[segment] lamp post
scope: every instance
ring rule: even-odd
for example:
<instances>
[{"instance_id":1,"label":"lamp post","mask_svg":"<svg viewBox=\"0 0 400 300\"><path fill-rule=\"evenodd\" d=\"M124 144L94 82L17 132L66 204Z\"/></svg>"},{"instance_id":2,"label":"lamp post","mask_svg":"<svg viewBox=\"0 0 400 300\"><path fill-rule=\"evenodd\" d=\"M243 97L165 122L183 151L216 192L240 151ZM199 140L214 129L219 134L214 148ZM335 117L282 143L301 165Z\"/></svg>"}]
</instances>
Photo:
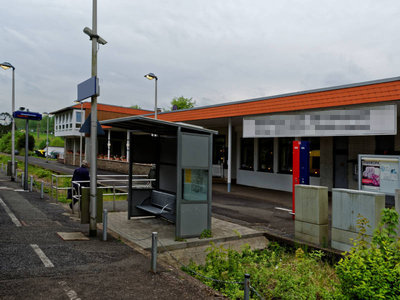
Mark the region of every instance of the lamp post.
<instances>
[{"instance_id":1,"label":"lamp post","mask_svg":"<svg viewBox=\"0 0 400 300\"><path fill-rule=\"evenodd\" d=\"M47 131L46 148L46 163L48 163L49 146L49 116L50 114L46 112L45 112L42 114L47 116Z\"/></svg>"},{"instance_id":2,"label":"lamp post","mask_svg":"<svg viewBox=\"0 0 400 300\"><path fill-rule=\"evenodd\" d=\"M81 101L74 101L74 103L80 103L81 107L80 105L81 110L80 113L81 118L80 121L80 126L81 124L80 128L82 128L83 122L83 102ZM80 161L79 166L83 165L82 164L82 145L83 133L80 133Z\"/></svg>"},{"instance_id":3,"label":"lamp post","mask_svg":"<svg viewBox=\"0 0 400 300\"><path fill-rule=\"evenodd\" d=\"M90 213L89 236L93 237L97 235L96 207L97 195L97 95L91 96L91 113L90 136ZM92 56L91 77L97 77L97 58L98 44L105 45L107 42L97 34L97 0L93 0L92 9L92 29L85 27L82 31L89 36L92 41Z\"/></svg>"},{"instance_id":4,"label":"lamp post","mask_svg":"<svg viewBox=\"0 0 400 300\"><path fill-rule=\"evenodd\" d=\"M153 118L157 119L157 85L158 77L153 73L149 73L144 76L145 77L150 80L156 79L155 80L155 107L154 109L155 113L155 117Z\"/></svg>"},{"instance_id":5,"label":"lamp post","mask_svg":"<svg viewBox=\"0 0 400 300\"><path fill-rule=\"evenodd\" d=\"M12 123L11 142L11 181L15 181L15 121L13 117L12 119ZM0 67L6 70L10 68L12 68L12 109L11 116L15 110L15 67L11 64L7 62L5 62L0 64Z\"/></svg>"}]
</instances>

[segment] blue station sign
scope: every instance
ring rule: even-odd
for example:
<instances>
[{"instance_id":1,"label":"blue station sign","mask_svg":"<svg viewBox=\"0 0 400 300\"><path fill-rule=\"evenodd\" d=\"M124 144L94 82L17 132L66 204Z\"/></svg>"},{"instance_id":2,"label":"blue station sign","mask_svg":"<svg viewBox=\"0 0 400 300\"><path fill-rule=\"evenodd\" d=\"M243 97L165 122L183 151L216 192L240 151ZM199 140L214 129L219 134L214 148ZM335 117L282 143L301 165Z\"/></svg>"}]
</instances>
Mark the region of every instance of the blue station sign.
<instances>
[{"instance_id":1,"label":"blue station sign","mask_svg":"<svg viewBox=\"0 0 400 300\"><path fill-rule=\"evenodd\" d=\"M16 118L28 120L42 120L42 114L36 112L24 111L16 111L13 113L13 117Z\"/></svg>"},{"instance_id":2,"label":"blue station sign","mask_svg":"<svg viewBox=\"0 0 400 300\"><path fill-rule=\"evenodd\" d=\"M87 80L77 85L77 101L81 101L93 96L99 96L99 86L98 79L95 75Z\"/></svg>"}]
</instances>

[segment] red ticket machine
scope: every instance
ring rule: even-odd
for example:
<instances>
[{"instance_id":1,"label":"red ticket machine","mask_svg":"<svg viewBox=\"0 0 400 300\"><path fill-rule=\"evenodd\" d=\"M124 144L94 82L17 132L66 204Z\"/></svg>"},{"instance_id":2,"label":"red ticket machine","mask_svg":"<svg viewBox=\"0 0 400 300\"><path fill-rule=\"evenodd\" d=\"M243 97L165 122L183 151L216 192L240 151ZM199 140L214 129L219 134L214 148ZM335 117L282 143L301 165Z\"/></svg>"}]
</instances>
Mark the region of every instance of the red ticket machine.
<instances>
[{"instance_id":1,"label":"red ticket machine","mask_svg":"<svg viewBox=\"0 0 400 300\"><path fill-rule=\"evenodd\" d=\"M299 141L293 141L293 158L292 181L292 206L293 220L295 217L295 185L300 183L300 146L301 142Z\"/></svg>"}]
</instances>

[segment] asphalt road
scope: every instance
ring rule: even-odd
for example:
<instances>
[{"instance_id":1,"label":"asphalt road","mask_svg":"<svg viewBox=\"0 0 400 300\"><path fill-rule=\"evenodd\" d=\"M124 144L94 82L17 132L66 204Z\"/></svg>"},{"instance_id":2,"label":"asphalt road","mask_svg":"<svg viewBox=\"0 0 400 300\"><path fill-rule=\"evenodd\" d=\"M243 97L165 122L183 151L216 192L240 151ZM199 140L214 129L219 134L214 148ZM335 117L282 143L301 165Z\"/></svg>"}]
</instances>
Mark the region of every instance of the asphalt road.
<instances>
[{"instance_id":1,"label":"asphalt road","mask_svg":"<svg viewBox=\"0 0 400 300\"><path fill-rule=\"evenodd\" d=\"M280 237L294 238L294 222L289 212L292 206L290 193L257 188L233 185L230 193L226 193L226 184L216 183L213 186L213 194L212 213L219 218L258 230L263 230Z\"/></svg>"},{"instance_id":2,"label":"asphalt road","mask_svg":"<svg viewBox=\"0 0 400 300\"><path fill-rule=\"evenodd\" d=\"M150 259L149 255L138 252L110 236L106 242L100 240L102 233L99 229L98 236L87 241L63 241L56 232L88 232L88 226L71 219L62 206L40 198L38 193L15 191L20 188L3 176L0 177L0 299L7 299L194 299L218 298L213 291L181 271L159 264L157 275L150 272Z\"/></svg>"}]
</instances>

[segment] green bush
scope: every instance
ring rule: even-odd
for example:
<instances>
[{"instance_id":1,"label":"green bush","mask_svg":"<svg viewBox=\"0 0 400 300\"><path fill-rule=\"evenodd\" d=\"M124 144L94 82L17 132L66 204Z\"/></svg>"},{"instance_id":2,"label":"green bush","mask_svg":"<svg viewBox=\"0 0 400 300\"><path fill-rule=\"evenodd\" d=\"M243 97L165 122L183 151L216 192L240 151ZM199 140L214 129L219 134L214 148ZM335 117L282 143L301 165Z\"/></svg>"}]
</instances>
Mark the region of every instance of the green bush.
<instances>
[{"instance_id":1,"label":"green bush","mask_svg":"<svg viewBox=\"0 0 400 300\"><path fill-rule=\"evenodd\" d=\"M355 241L354 246L345 258L341 259L336 267L336 271L340 281L342 293L347 297L353 299L400 299L400 241L396 233L399 216L397 212L393 209L384 209L382 212L382 219L377 229L375 229L371 243L368 242L365 235L368 224L368 220L359 216L358 225L360 229L359 238Z\"/></svg>"},{"instance_id":2,"label":"green bush","mask_svg":"<svg viewBox=\"0 0 400 300\"><path fill-rule=\"evenodd\" d=\"M64 142L63 138L60 137L56 137L54 138L49 142L49 146L58 147L64 147Z\"/></svg>"},{"instance_id":3,"label":"green bush","mask_svg":"<svg viewBox=\"0 0 400 300\"><path fill-rule=\"evenodd\" d=\"M44 149L46 146L46 140L42 140L39 144L38 149Z\"/></svg>"},{"instance_id":4,"label":"green bush","mask_svg":"<svg viewBox=\"0 0 400 300\"><path fill-rule=\"evenodd\" d=\"M26 145L25 144L25 134L20 134L16 139L16 148L20 150L23 149L25 149ZM29 134L28 137L28 149L33 152L35 144L35 139L33 135Z\"/></svg>"},{"instance_id":5,"label":"green bush","mask_svg":"<svg viewBox=\"0 0 400 300\"><path fill-rule=\"evenodd\" d=\"M241 252L212 245L208 250L205 265L198 265L192 262L188 268L182 268L187 272L232 299L244 299L243 284L221 282L242 282L246 273L251 275L250 282L251 286L266 299L333 299L337 294L337 282L334 269L326 263L322 262L321 258L323 255L321 251L306 253L299 248L295 254L286 252L286 250L272 242L270 248L260 251L253 251L246 244ZM256 294L252 292L251 299L259 299ZM204 276L219 280L215 281L202 277Z\"/></svg>"},{"instance_id":6,"label":"green bush","mask_svg":"<svg viewBox=\"0 0 400 300\"><path fill-rule=\"evenodd\" d=\"M11 154L11 132L7 132L9 133L3 135L0 140L0 152L7 153ZM15 140L16 140L22 135L21 133L16 131L15 134ZM17 150L17 147L16 148Z\"/></svg>"}]
</instances>

